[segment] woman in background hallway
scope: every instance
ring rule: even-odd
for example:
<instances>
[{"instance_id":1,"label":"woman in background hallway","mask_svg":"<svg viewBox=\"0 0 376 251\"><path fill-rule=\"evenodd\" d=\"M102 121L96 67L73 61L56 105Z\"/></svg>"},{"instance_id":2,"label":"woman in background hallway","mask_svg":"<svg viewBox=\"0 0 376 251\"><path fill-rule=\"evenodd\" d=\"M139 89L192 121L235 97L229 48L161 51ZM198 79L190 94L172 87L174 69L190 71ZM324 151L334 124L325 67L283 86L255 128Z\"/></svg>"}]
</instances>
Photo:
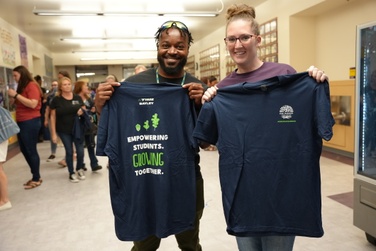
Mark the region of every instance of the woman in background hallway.
<instances>
[{"instance_id":1,"label":"woman in background hallway","mask_svg":"<svg viewBox=\"0 0 376 251\"><path fill-rule=\"evenodd\" d=\"M74 137L73 132L74 122L77 116L83 115L83 111L84 105L81 97L73 93L71 79L64 77L59 80L57 93L50 103L50 110L51 134L51 138L54 143L57 143L57 134L58 134L64 146L66 154L65 159L68 167L69 175L69 180L74 183L76 183L86 178L84 173L83 166L84 149L83 144L83 140ZM77 175L75 173L73 165L73 143L76 147L77 159L76 167Z\"/></svg>"},{"instance_id":2,"label":"woman in background hallway","mask_svg":"<svg viewBox=\"0 0 376 251\"><path fill-rule=\"evenodd\" d=\"M58 73L58 80L59 80L64 77L66 77L72 80L72 79L68 71L64 70L60 70ZM63 167L66 167L67 165L65 158L64 158L58 162L59 165Z\"/></svg>"},{"instance_id":3,"label":"woman in background hallway","mask_svg":"<svg viewBox=\"0 0 376 251\"><path fill-rule=\"evenodd\" d=\"M146 66L142 65L137 65L134 70L134 74L138 74L139 73L147 70Z\"/></svg>"},{"instance_id":4,"label":"woman in background hallway","mask_svg":"<svg viewBox=\"0 0 376 251\"><path fill-rule=\"evenodd\" d=\"M51 101L56 94L57 89L58 85L58 81L57 80L53 80L51 84L51 89L49 93L48 93L46 105L45 115L44 126L49 129L50 133L50 145L51 153L49 157L47 158L47 162L50 162L54 160L56 156L57 147L57 143L54 143L51 138L50 118L50 110L49 106L51 102Z\"/></svg>"},{"instance_id":5,"label":"woman in background hallway","mask_svg":"<svg viewBox=\"0 0 376 251\"><path fill-rule=\"evenodd\" d=\"M24 189L31 189L41 185L42 181L40 174L40 158L37 149L38 138L41 125L40 114L42 96L43 94L39 85L35 82L27 68L21 65L13 68L13 75L14 79L18 84L17 90L9 89L7 94L12 98L10 102L15 102L16 106L16 120L20 130L18 138L20 149L26 160L30 168L32 175L32 179L28 180L24 185Z\"/></svg>"},{"instance_id":6,"label":"woman in background hallway","mask_svg":"<svg viewBox=\"0 0 376 251\"><path fill-rule=\"evenodd\" d=\"M90 90L86 82L84 81L77 81L74 86L74 90L73 92L81 97L88 113L92 120L92 123L96 123L95 118L96 110L94 105L94 101L90 98ZM89 155L90 161L90 165L93 172L102 169L102 168L103 167L98 164L98 160L95 154L95 135L92 131L89 131L85 132L85 142L87 150Z\"/></svg>"},{"instance_id":7,"label":"woman in background hallway","mask_svg":"<svg viewBox=\"0 0 376 251\"><path fill-rule=\"evenodd\" d=\"M47 99L47 95L48 97L46 90L42 85L43 85L42 77L40 75L36 75L35 77L34 75L34 80L37 82L41 89L43 94L42 99L42 105L40 110L41 116L41 127L39 132L38 141L39 142L43 142L45 138L45 129L44 124L45 118L45 114L47 103L46 105Z\"/></svg>"}]
</instances>

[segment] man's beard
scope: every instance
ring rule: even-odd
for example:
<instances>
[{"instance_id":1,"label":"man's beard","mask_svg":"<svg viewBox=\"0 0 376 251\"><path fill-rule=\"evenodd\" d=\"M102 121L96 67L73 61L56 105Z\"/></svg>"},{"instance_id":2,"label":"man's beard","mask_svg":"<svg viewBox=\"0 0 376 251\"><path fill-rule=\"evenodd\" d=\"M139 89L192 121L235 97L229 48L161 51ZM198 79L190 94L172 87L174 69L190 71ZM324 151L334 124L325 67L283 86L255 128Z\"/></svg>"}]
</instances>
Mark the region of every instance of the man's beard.
<instances>
[{"instance_id":1,"label":"man's beard","mask_svg":"<svg viewBox=\"0 0 376 251\"><path fill-rule=\"evenodd\" d=\"M181 59L181 60L176 67L170 67L166 65L165 66L164 59L162 56L158 56L157 59L159 63L159 65L165 73L169 75L174 76L180 73L184 68L187 62L187 58L185 57Z\"/></svg>"}]
</instances>

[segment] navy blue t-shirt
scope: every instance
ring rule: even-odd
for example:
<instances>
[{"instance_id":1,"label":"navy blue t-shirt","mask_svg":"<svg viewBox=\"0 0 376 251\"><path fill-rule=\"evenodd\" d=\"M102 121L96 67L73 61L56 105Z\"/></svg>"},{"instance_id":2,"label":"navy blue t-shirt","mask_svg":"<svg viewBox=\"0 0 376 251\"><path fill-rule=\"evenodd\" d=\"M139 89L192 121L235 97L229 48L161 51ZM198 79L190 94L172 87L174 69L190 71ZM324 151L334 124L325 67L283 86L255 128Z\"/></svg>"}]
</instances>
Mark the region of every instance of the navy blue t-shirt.
<instances>
[{"instance_id":1,"label":"navy blue t-shirt","mask_svg":"<svg viewBox=\"0 0 376 251\"><path fill-rule=\"evenodd\" d=\"M223 204L228 233L237 236L294 235L317 237L323 236L321 212L320 158L322 147L322 139L329 140L332 136L332 128L334 120L331 114L329 90L328 83L317 84L307 73L300 73L275 77L255 83L243 83L221 88L213 100L204 104L199 115L194 135L198 139L218 146L219 154L219 167Z\"/></svg>"},{"instance_id":2,"label":"navy blue t-shirt","mask_svg":"<svg viewBox=\"0 0 376 251\"><path fill-rule=\"evenodd\" d=\"M196 117L193 104L190 100L186 90L179 85L162 83L156 84L146 84L123 82L116 90L103 108L98 128L97 149L97 155L105 155L109 157L110 167L109 171L111 203L115 217L115 228L118 239L126 241L140 241L152 235L162 238L193 228L194 224L196 203L195 163L197 146L192 136Z\"/></svg>"}]
</instances>

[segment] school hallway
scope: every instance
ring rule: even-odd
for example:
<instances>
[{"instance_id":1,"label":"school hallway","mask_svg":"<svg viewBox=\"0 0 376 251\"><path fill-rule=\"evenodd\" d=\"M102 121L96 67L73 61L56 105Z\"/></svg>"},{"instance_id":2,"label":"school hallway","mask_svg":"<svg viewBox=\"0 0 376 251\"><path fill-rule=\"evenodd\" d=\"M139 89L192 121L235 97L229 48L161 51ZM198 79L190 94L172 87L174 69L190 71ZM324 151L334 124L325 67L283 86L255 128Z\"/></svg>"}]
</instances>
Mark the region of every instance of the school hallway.
<instances>
[{"instance_id":1,"label":"school hallway","mask_svg":"<svg viewBox=\"0 0 376 251\"><path fill-rule=\"evenodd\" d=\"M69 182L67 168L61 167L56 163L64 157L64 147L58 147L56 159L52 162L45 162L50 154L50 144L48 140L37 144L41 161L41 174L43 181L42 186L29 190L25 190L22 185L32 177L23 155L18 153L5 163L4 168L8 178L8 184L9 196L13 207L8 210L0 211L0 251L129 251L133 243L119 241L115 235L114 226L114 218L111 210L108 181L107 157L98 157L99 162L103 169L97 172L91 172L87 152L85 148L86 180L75 183ZM321 238L296 237L294 251L375 251L376 247L367 242L364 232L353 225L352 195L353 187L353 168L351 164L336 160L332 157L321 157L323 227L326 234ZM237 251L235 237L227 235L222 207L218 173L218 152L201 150L201 168L204 179L205 207L201 223L200 237L203 251ZM174 236L162 240L160 251L179 251Z\"/></svg>"}]
</instances>

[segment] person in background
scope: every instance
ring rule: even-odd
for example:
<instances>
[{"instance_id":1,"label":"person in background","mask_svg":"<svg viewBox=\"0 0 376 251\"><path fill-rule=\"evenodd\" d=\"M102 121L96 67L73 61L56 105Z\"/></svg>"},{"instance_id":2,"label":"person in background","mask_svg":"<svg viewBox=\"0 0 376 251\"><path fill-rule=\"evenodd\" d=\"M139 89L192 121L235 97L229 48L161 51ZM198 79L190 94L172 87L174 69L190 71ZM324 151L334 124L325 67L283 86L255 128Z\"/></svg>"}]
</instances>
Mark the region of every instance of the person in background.
<instances>
[{"instance_id":1,"label":"person in background","mask_svg":"<svg viewBox=\"0 0 376 251\"><path fill-rule=\"evenodd\" d=\"M45 115L44 124L45 127L49 129L50 133L50 147L51 153L49 157L48 157L46 161L49 162L53 161L55 159L56 155L57 147L57 143L54 143L52 139L51 140L51 135L50 116L50 109L49 105L50 105L52 99L55 97L58 85L58 81L57 80L53 80L51 84L51 88L48 94L47 98Z\"/></svg>"},{"instance_id":2,"label":"person in background","mask_svg":"<svg viewBox=\"0 0 376 251\"><path fill-rule=\"evenodd\" d=\"M41 89L43 94L42 101L42 106L40 110L41 116L41 125L42 125L39 133L39 137L38 142L43 142L44 140L45 133L44 132L45 129L44 124L45 114L47 98L47 93L45 88L43 87L42 86L42 79L40 75L36 75L35 77L34 75L34 80L38 83Z\"/></svg>"},{"instance_id":3,"label":"person in background","mask_svg":"<svg viewBox=\"0 0 376 251\"><path fill-rule=\"evenodd\" d=\"M218 82L217 78L214 76L210 76L208 77L202 77L201 80L202 82L206 83L208 87L210 87L215 86Z\"/></svg>"},{"instance_id":4,"label":"person in background","mask_svg":"<svg viewBox=\"0 0 376 251\"><path fill-rule=\"evenodd\" d=\"M203 102L207 102L214 98L218 89L244 82L256 82L280 75L292 74L296 73L295 69L286 64L261 61L257 55L257 48L261 43L260 33L258 24L255 18L255 10L251 7L245 4L231 6L227 11L227 20L225 41L227 50L238 68L221 81L215 86L208 89L203 96ZM295 234L289 234L289 231L295 231L287 228L276 230L273 234L267 231L258 230L259 232L248 230L251 228L246 229L242 221L237 225L242 225L243 229L236 229L243 234L235 237L240 251L263 251L268 250L291 251L293 248L295 238ZM312 66L308 70L309 75L313 77L318 82L323 82L328 79L324 72ZM252 215L253 212L246 212L245 204L240 206L239 203L231 206L239 208L244 207L244 215L248 214ZM269 200L272 206L278 207L272 198L264 198ZM279 217L279 224L286 222L286 219ZM264 201L247 201L247 203L255 203L260 204ZM274 229L272 220L269 226L264 228ZM248 192L240 189L236 189L244 193ZM231 184L236 187L239 184ZM269 133L260 131L259 133ZM278 144L278 138L275 143Z\"/></svg>"},{"instance_id":5,"label":"person in background","mask_svg":"<svg viewBox=\"0 0 376 251\"><path fill-rule=\"evenodd\" d=\"M110 74L106 77L105 82L109 83L113 83L118 82L118 80L116 76L112 74Z\"/></svg>"},{"instance_id":6,"label":"person in background","mask_svg":"<svg viewBox=\"0 0 376 251\"><path fill-rule=\"evenodd\" d=\"M89 96L90 92L89 88L86 82L84 81L77 81L74 86L74 88L73 92L81 97L85 106L86 110L86 111L89 115L92 121L92 123L96 123L96 109L94 105L94 101ZM90 130L85 133L85 142L87 150L89 155L90 161L90 165L93 172L100 170L103 167L98 164L98 160L95 154L95 134L91 131Z\"/></svg>"},{"instance_id":7,"label":"person in background","mask_svg":"<svg viewBox=\"0 0 376 251\"><path fill-rule=\"evenodd\" d=\"M40 186L42 183L40 172L40 158L37 149L38 137L41 125L40 112L43 94L39 85L35 82L27 68L21 65L13 68L13 75L14 79L18 84L17 90L9 89L8 94L11 99L16 105L16 120L20 130L18 134L18 140L20 149L26 160L30 168L32 175L32 179L28 180L24 185L24 189L31 189Z\"/></svg>"},{"instance_id":8,"label":"person in background","mask_svg":"<svg viewBox=\"0 0 376 251\"><path fill-rule=\"evenodd\" d=\"M90 90L90 97L93 101L95 99L96 89L96 87L91 87Z\"/></svg>"},{"instance_id":9,"label":"person in background","mask_svg":"<svg viewBox=\"0 0 376 251\"><path fill-rule=\"evenodd\" d=\"M76 183L80 180L85 180L85 174L83 168L84 149L83 140L76 138L73 134L74 123L77 116L82 116L84 112L84 104L81 97L73 93L71 79L66 77L64 77L59 80L57 93L50 103L50 110L51 134L51 138L54 143L57 143L57 137L59 136L64 146L66 154L65 158L68 168L70 182ZM75 145L77 156L76 170L77 174L75 173L73 165L73 144Z\"/></svg>"},{"instance_id":10,"label":"person in background","mask_svg":"<svg viewBox=\"0 0 376 251\"><path fill-rule=\"evenodd\" d=\"M206 85L190 74L184 71L184 67L187 61L190 46L193 41L192 35L184 23L177 21L167 21L161 25L155 35L155 39L157 47L157 57L159 64L159 68L152 68L129 77L126 81L134 83L163 83L167 82L182 86L187 89L187 93L198 111L201 109L201 99ZM186 230L176 234L175 237L178 243L179 249L186 251L202 251L199 239L199 228L200 222L203 212L204 204L203 181L200 169L198 149L197 148L195 161L196 183L196 212L193 229ZM107 83L99 84L95 101L97 112L99 115L106 101L110 99L114 90L114 86L119 86L119 83ZM151 235L143 240L136 240L131 251L137 251L156 250L160 247L161 238ZM171 100L171 105L177 105L174 100ZM181 128L182 132L189 129ZM165 85L160 85L161 89ZM117 229L117 231L122 231L122 229Z\"/></svg>"},{"instance_id":11,"label":"person in background","mask_svg":"<svg viewBox=\"0 0 376 251\"><path fill-rule=\"evenodd\" d=\"M214 76L210 76L208 79L208 84L207 82L208 87L210 87L215 86L218 82L217 78Z\"/></svg>"},{"instance_id":12,"label":"person in background","mask_svg":"<svg viewBox=\"0 0 376 251\"><path fill-rule=\"evenodd\" d=\"M6 140L0 143L0 211L8 209L10 209L12 206L8 196L8 182L7 177L4 170L3 165L6 160L8 149L8 140Z\"/></svg>"},{"instance_id":13,"label":"person in background","mask_svg":"<svg viewBox=\"0 0 376 251\"><path fill-rule=\"evenodd\" d=\"M62 70L58 72L58 79L60 79L64 77L66 77L70 79L72 79L68 71L64 70Z\"/></svg>"},{"instance_id":14,"label":"person in background","mask_svg":"<svg viewBox=\"0 0 376 251\"><path fill-rule=\"evenodd\" d=\"M200 78L201 82L206 83L204 84L208 84L208 77L204 76L206 77L202 77Z\"/></svg>"},{"instance_id":15,"label":"person in background","mask_svg":"<svg viewBox=\"0 0 376 251\"><path fill-rule=\"evenodd\" d=\"M68 71L64 70L62 70L58 72L58 80L59 80L64 77L66 77L72 80L72 79ZM61 160L57 163L61 166L64 167L68 166L67 165L65 158Z\"/></svg>"},{"instance_id":16,"label":"person in background","mask_svg":"<svg viewBox=\"0 0 376 251\"><path fill-rule=\"evenodd\" d=\"M143 65L137 65L134 70L134 74L137 74L146 70L148 69Z\"/></svg>"}]
</instances>

